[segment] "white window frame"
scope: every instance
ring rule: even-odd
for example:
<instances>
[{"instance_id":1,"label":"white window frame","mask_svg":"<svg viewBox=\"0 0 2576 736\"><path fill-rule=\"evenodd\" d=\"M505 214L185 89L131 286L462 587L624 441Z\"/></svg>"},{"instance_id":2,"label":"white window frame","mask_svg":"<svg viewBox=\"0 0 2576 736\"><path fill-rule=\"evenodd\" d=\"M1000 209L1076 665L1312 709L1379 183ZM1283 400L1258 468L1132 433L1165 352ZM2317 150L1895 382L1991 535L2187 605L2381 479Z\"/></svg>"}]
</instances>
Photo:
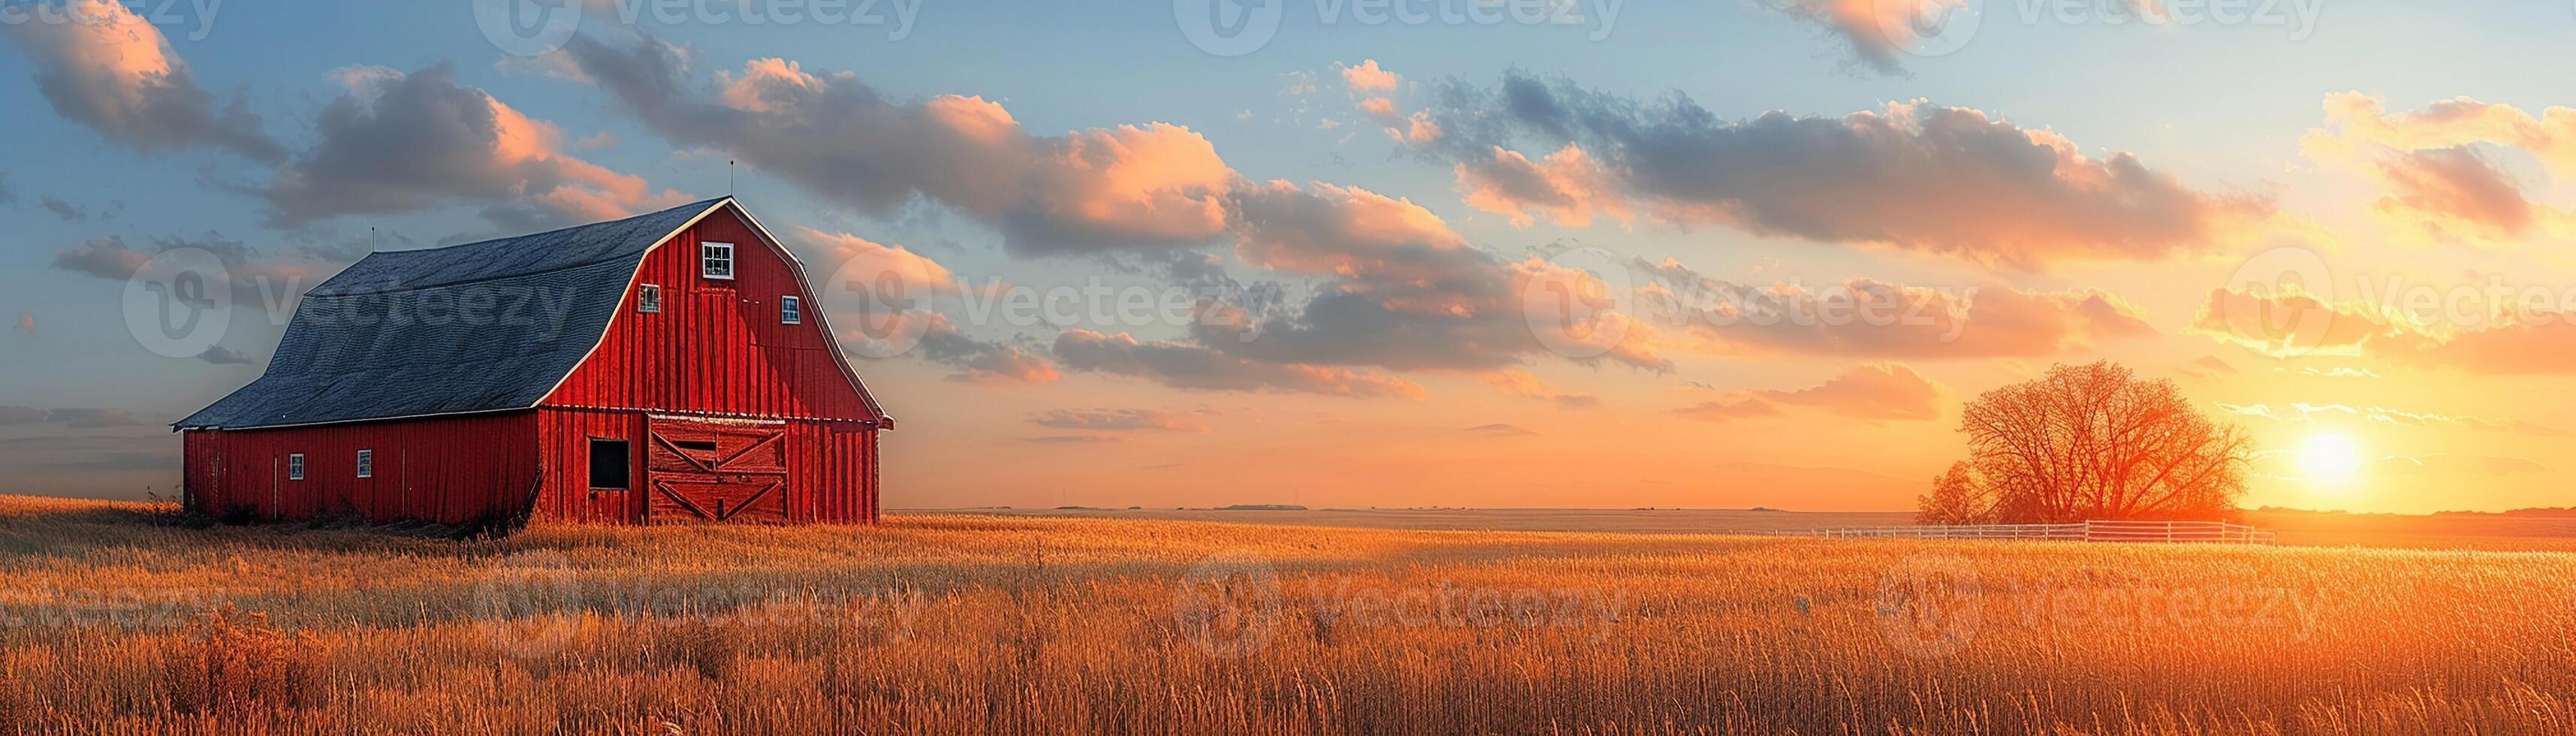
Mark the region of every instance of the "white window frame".
<instances>
[{"instance_id":1,"label":"white window frame","mask_svg":"<svg viewBox=\"0 0 2576 736\"><path fill-rule=\"evenodd\" d=\"M288 457L288 479L295 481L306 480L306 456L302 453L291 453Z\"/></svg>"},{"instance_id":2,"label":"white window frame","mask_svg":"<svg viewBox=\"0 0 2576 736\"><path fill-rule=\"evenodd\" d=\"M371 449L361 449L356 452L356 478L373 478L373 455Z\"/></svg>"},{"instance_id":3,"label":"white window frame","mask_svg":"<svg viewBox=\"0 0 2576 736\"><path fill-rule=\"evenodd\" d=\"M658 313L662 311L663 288L659 285L653 284L640 284L638 288L637 301L637 309L639 313Z\"/></svg>"},{"instance_id":4,"label":"white window frame","mask_svg":"<svg viewBox=\"0 0 2576 736\"><path fill-rule=\"evenodd\" d=\"M723 242L700 242L701 271L704 278L716 280L734 280L737 267L737 250L735 244ZM721 269L717 268L720 261Z\"/></svg>"},{"instance_id":5,"label":"white window frame","mask_svg":"<svg viewBox=\"0 0 2576 736\"><path fill-rule=\"evenodd\" d=\"M783 297L780 304L781 310L781 324L790 325L797 325L802 323L801 297L788 295Z\"/></svg>"}]
</instances>

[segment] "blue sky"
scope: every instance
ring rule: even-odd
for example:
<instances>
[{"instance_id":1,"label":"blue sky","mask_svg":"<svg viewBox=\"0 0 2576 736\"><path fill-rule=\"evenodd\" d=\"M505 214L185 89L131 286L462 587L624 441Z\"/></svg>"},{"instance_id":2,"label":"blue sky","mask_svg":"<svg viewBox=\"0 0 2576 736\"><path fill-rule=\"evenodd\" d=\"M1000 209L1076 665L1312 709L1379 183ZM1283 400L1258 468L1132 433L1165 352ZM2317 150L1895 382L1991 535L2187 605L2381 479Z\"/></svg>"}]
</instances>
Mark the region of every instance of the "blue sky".
<instances>
[{"instance_id":1,"label":"blue sky","mask_svg":"<svg viewBox=\"0 0 2576 736\"><path fill-rule=\"evenodd\" d=\"M1582 26L1368 24L1350 7L1288 0L1274 40L1247 55L1215 56L1185 38L1171 2L974 4L922 0L907 34L885 25L609 22L614 0L593 3L579 33L614 49L666 49L684 62L683 87L709 95L762 59L789 61L818 81L843 71L899 106L951 95L982 98L1037 138L1165 122L1206 143L1238 181L1358 189L1417 205L1464 242L1507 263L1547 244L1586 246L1731 282L1827 285L1860 278L1903 284L2114 294L2154 336L2070 341L2007 355L1773 351L1664 345L1660 369L1515 353L1507 367L1398 356L1254 360L1343 368L1426 386L1422 399L1388 400L1199 387L1065 366L1061 340L1070 329L1188 343L1186 325L976 325L953 299L937 307L971 339L1062 368L1062 380L1002 382L914 353L859 365L907 428L895 438L889 506L1262 502L1317 493L1329 504L1379 500L1309 490L1397 466L1411 479L1394 504L1547 505L1551 487L1610 485L1605 505L1799 506L1794 491L1747 491L1728 464L1765 463L1764 484L1857 470L1886 480L1854 491L1852 506L1894 508L1958 452L1954 403L2058 361L2121 360L2149 377L2174 377L2213 412L2242 417L2268 445L2289 453L2322 428L2357 436L2375 458L2485 457L2469 475L2388 474L2345 488L2284 476L2255 483L2259 500L2294 505L2404 510L2535 505L2560 471L2544 459L2566 449L2560 435L2369 419L2370 410L2544 425L2573 407L2531 395L2565 388L2565 375L2377 354L2361 344L2290 356L2196 329L2202 305L2251 254L2291 245L2325 253L2340 271L2443 289L2500 272L2541 290L2568 284L2567 233L2547 224L2572 199L2545 137L2507 140L2442 130L2375 138L2329 124L2328 97L2352 91L2381 100L2392 119L2459 96L2532 115L2575 102L2550 68L2576 26L2568 4L2258 3L2286 23L2123 25L2022 18L2033 2L1981 3L1975 36L1939 56L1819 19L1920 1L1806 0L1588 5ZM456 84L561 132L551 154L647 183L644 199L738 194L772 229L846 235L909 250L960 276L1040 289L1092 280L1150 288L1164 280L1122 259L1182 250L1211 254L1239 281L1281 283L1296 301L1358 276L1265 264L1228 239L1033 257L960 197L919 194L890 207L740 160L761 141L675 137L560 53L530 59L507 54L478 27L471 3L221 3L212 14L172 5L178 24L151 23L213 110L249 113L282 155L268 159L209 144L157 145L67 109L42 86L83 40L33 21L0 32L0 121L6 217L19 242L0 263L0 311L33 323L0 342L0 405L38 419L1 427L0 471L2 490L128 496L159 478L177 443L153 430L255 377L282 326L258 309L239 310L222 344L251 365L159 356L137 344L119 307L122 281L66 267L66 253L111 236L143 254L172 243L239 243L251 265L291 262L315 282L341 263L308 253L422 247L516 233L540 223L489 214L512 198L434 191L404 205L282 223L261 193L329 144L318 123L342 98L373 99L369 86L448 66ZM1361 104L1383 96L1395 112L1452 115L1447 90L1494 90L1512 75L1564 83L1648 108L1676 94L1726 124L1772 113L1825 120L1922 101L2063 139L2095 164L2125 152L2185 197L2260 199L2262 222L2136 251L2136 232L2055 232L2117 253L2007 265L1959 236L1894 233L1873 220L1810 229L1745 213L1742 198L1683 203L1635 178L1622 184L1641 214L1528 221L1470 202L1463 173L1482 153L1404 140ZM2402 195L2380 164L2327 157L2305 141L2317 137L2359 140L2390 160L2458 146L2545 215L2534 224L2467 233L2421 196L2392 216L2371 202ZM1839 408L1812 394L1862 366L1900 365L1941 397L1933 416ZM1054 412L1196 417L1177 430L1059 432ZM1695 421L1687 408L1753 402L1788 408L1769 418ZM1150 467L1260 468L1222 489ZM1597 139L1516 140L1516 152L1536 161L1567 144L1614 157ZM1356 88L1343 71L1368 61L1402 80L1389 88ZM1986 196L1950 206L1979 224L2015 217ZM1577 411L1525 400L1524 375L1550 395L1593 397ZM1027 456L1053 474L976 463L993 451ZM828 242L790 236L810 263L836 267ZM123 411L133 422L77 422L45 411ZM2310 368L2370 370L2368 380L2292 379ZM1533 454L1595 458L1581 468L1523 466ZM2226 376L2187 367L2204 357L2230 366ZM2209 7L2165 0L2177 18ZM1530 488L1496 493L1492 473ZM1823 172L1830 156L1792 165Z\"/></svg>"}]
</instances>

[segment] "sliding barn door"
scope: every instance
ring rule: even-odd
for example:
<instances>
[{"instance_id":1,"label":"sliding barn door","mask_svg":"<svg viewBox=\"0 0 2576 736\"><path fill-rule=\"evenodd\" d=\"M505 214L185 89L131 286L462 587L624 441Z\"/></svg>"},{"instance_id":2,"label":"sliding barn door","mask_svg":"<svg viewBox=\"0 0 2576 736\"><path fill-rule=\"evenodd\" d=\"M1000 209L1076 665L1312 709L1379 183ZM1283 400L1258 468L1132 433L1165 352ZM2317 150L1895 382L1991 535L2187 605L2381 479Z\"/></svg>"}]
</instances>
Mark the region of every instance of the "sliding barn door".
<instances>
[{"instance_id":1,"label":"sliding barn door","mask_svg":"<svg viewBox=\"0 0 2576 736\"><path fill-rule=\"evenodd\" d=\"M786 428L783 423L732 422L653 417L649 424L647 482L649 486L648 523L728 522L779 523L790 521L788 500L795 489L788 487Z\"/></svg>"}]
</instances>

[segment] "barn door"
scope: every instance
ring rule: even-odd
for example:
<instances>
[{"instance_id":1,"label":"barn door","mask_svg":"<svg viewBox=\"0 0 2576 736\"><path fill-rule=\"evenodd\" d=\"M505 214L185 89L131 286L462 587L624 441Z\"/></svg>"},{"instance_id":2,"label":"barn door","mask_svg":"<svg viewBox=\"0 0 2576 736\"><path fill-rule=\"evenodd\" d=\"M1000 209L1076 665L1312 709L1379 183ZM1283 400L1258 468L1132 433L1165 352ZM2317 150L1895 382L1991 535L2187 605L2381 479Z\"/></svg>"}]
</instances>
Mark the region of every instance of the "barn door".
<instances>
[{"instance_id":1,"label":"barn door","mask_svg":"<svg viewBox=\"0 0 2576 736\"><path fill-rule=\"evenodd\" d=\"M647 474L649 489L648 521L658 523L721 522L782 523L788 521L789 489L783 424L713 422L657 417L650 419Z\"/></svg>"}]
</instances>

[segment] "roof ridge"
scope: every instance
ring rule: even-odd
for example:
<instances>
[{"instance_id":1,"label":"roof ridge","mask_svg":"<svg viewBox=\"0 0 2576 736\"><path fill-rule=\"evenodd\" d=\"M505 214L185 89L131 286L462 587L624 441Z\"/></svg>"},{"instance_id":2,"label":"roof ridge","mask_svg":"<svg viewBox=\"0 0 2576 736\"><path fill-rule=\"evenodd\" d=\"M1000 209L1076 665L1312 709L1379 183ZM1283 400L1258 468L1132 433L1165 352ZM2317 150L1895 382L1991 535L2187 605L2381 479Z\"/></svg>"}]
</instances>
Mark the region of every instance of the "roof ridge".
<instances>
[{"instance_id":1,"label":"roof ridge","mask_svg":"<svg viewBox=\"0 0 2576 736\"><path fill-rule=\"evenodd\" d=\"M550 230L527 233L443 246L390 251L372 251L367 256L431 253L540 237L571 231L619 224L635 220L658 216L681 210L703 209L733 197L729 195L615 219L567 226Z\"/></svg>"}]
</instances>

